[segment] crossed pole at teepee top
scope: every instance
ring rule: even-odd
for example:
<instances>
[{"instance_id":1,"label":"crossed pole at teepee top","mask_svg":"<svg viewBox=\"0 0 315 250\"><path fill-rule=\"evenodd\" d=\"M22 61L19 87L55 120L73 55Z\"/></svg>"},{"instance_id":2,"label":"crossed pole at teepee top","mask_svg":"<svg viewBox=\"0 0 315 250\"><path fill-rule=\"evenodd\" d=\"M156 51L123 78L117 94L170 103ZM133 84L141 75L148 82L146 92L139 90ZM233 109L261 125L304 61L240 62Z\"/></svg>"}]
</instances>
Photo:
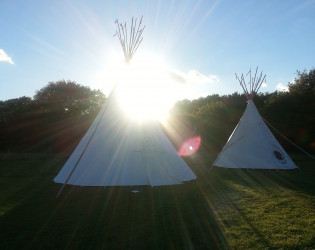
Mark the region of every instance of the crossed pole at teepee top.
<instances>
[{"instance_id":1,"label":"crossed pole at teepee top","mask_svg":"<svg viewBox=\"0 0 315 250\"><path fill-rule=\"evenodd\" d=\"M115 22L117 26L117 28L116 33L113 35L118 37L124 53L126 63L129 63L139 46L143 39L142 34L145 28L145 26L142 27L142 22L143 16L142 16L139 22L139 24L137 18L132 17L132 19L129 34L127 28L126 21L124 24L119 22L117 18Z\"/></svg>"},{"instance_id":2,"label":"crossed pole at teepee top","mask_svg":"<svg viewBox=\"0 0 315 250\"><path fill-rule=\"evenodd\" d=\"M263 74L262 70L259 76L257 75L258 67L257 65L254 78L252 75L251 68L244 78L243 74L242 73L240 77L235 73L236 78L239 82L248 100L252 99L257 93L261 86L264 81L265 83L266 77L266 75L263 76ZM250 75L248 83L245 82L245 77L247 77L249 73L249 75Z\"/></svg>"}]
</instances>

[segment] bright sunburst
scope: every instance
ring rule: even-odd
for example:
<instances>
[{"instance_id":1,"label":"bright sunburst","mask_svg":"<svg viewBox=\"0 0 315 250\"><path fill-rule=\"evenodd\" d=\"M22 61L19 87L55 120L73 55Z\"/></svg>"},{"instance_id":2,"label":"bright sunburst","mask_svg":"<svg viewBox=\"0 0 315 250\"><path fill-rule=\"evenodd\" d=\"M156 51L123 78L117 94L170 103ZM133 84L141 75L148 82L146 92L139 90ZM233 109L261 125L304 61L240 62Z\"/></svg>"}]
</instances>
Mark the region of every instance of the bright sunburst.
<instances>
[{"instance_id":1,"label":"bright sunburst","mask_svg":"<svg viewBox=\"0 0 315 250\"><path fill-rule=\"evenodd\" d=\"M151 120L153 119L163 121L166 117L168 111L176 99L176 91L168 76L168 73L163 63L152 56L138 54L134 59L134 55L143 38L142 35L145 27L142 23L142 16L141 19L132 18L130 29L127 27L126 23L120 23L117 19L115 23L117 27L115 35L118 39L121 45L127 63L118 63L115 70L111 70L111 74L115 80L116 87L115 91L118 97L120 103L124 111L132 118L138 120ZM113 62L117 62L115 55L111 61L111 67Z\"/></svg>"},{"instance_id":2,"label":"bright sunburst","mask_svg":"<svg viewBox=\"0 0 315 250\"><path fill-rule=\"evenodd\" d=\"M168 111L177 99L178 92L175 85L168 76L166 69L161 61L149 56L143 56L137 55L129 65L124 63L119 68L121 69L115 73L118 80L117 93L120 102L125 112L134 119L142 121L140 120L156 119L162 121L166 118Z\"/></svg>"}]
</instances>

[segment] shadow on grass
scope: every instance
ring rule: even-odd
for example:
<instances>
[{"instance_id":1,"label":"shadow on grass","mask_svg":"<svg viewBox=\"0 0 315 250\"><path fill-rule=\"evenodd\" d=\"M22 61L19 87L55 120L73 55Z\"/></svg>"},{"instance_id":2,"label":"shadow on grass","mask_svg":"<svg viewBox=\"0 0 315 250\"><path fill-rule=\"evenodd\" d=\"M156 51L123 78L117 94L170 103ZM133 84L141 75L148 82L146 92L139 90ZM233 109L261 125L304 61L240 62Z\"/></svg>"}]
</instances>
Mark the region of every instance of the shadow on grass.
<instances>
[{"instance_id":1,"label":"shadow on grass","mask_svg":"<svg viewBox=\"0 0 315 250\"><path fill-rule=\"evenodd\" d=\"M315 174L312 162L300 158L301 170L284 171L209 168L213 159L207 154L200 154L187 159L198 178L194 181L175 186L153 187L83 187L67 186L59 199L54 198L61 187L51 181L65 163L65 158L16 160L1 160L0 170L0 249L215 249L244 248L311 248L315 243L311 225L315 219L311 212L315 186L313 179ZM296 238L296 242L281 242L283 238ZM310 201L307 209L302 211L300 206L306 206L304 201ZM287 230L288 223L294 224L293 231ZM291 201L298 199L299 203L295 202L293 207ZM136 188L140 193L131 193ZM267 204L268 198L272 200Z\"/></svg>"},{"instance_id":2,"label":"shadow on grass","mask_svg":"<svg viewBox=\"0 0 315 250\"><path fill-rule=\"evenodd\" d=\"M153 187L137 187L138 193L131 193L136 187L81 187L67 186L59 199L54 198L61 186L51 182L63 164L64 159L59 160L46 160L26 162L16 161L1 171L7 174L1 177L0 187L7 189L2 194L2 201L11 207L0 218L0 249L7 249L206 249L229 248L224 236L218 224L213 209L213 200L203 185L196 181L175 186Z\"/></svg>"}]
</instances>

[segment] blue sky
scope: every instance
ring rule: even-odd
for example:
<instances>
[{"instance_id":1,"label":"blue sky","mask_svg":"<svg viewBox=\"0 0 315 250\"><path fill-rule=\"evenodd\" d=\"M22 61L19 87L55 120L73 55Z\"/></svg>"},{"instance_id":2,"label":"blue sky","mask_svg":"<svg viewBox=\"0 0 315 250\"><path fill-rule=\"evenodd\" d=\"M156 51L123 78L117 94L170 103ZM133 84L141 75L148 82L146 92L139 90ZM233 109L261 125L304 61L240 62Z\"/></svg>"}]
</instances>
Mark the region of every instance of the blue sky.
<instances>
[{"instance_id":1,"label":"blue sky","mask_svg":"<svg viewBox=\"0 0 315 250\"><path fill-rule=\"evenodd\" d=\"M168 69L184 78L186 85L190 85L192 90L188 99L211 94L230 94L236 91L243 92L235 78L234 73L247 73L250 67L254 68L258 65L267 75L267 85L259 91L266 92L274 92L280 85L286 86L296 75L296 70L310 69L315 66L315 0L274 0L256 1L252 0L190 1L179 0L167 1L132 1L60 0L53 1L37 0L22 1L16 0L0 0L0 101L23 96L31 97L49 82L63 79L75 81L80 84L101 89L107 94L113 83L106 76L113 55L124 57L118 41L113 35L116 29L115 20L130 22L132 16L140 18L143 14L143 21L146 26L143 41L135 57L147 54L160 58Z\"/></svg>"}]
</instances>

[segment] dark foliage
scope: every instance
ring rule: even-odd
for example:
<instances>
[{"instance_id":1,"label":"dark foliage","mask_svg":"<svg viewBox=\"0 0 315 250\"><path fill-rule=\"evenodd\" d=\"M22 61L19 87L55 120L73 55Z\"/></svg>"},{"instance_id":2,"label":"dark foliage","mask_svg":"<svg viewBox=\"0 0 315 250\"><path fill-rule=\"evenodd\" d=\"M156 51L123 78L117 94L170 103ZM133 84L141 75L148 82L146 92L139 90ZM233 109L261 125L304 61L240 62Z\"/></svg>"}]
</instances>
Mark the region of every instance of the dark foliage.
<instances>
[{"instance_id":1,"label":"dark foliage","mask_svg":"<svg viewBox=\"0 0 315 250\"><path fill-rule=\"evenodd\" d=\"M255 96L254 101L262 117L291 141L308 151L315 153L315 87L315 68L307 72L297 72L297 77L294 82L289 84L289 92L261 93ZM195 133L199 134L203 140L203 146L208 147L211 151L219 152L226 142L244 112L246 105L246 97L237 93L224 96L213 95L195 100L184 100L180 101L175 104L172 112L177 116L190 121L190 127L196 128ZM271 128L271 130L286 150L291 151L297 150L291 144Z\"/></svg>"},{"instance_id":2,"label":"dark foliage","mask_svg":"<svg viewBox=\"0 0 315 250\"><path fill-rule=\"evenodd\" d=\"M40 151L49 152L71 152L79 141L94 119L105 98L100 90L94 90L71 81L63 81L52 82L37 92L33 99L27 97L23 97L0 102L0 151L6 152L10 151L14 152L29 151L36 152ZM212 95L194 100L182 100L177 102L172 109L169 123L173 129L165 129L177 147L186 139L194 135L199 135L202 140L202 146L206 149L218 154L224 145L242 116L246 106L246 96L238 93L223 96ZM254 99L256 106L263 117L289 139L306 150L315 153L315 147L315 89L315 69L308 71L297 72L297 77L294 82L289 84L289 92L260 93ZM297 150L272 129L271 130L287 151Z\"/></svg>"},{"instance_id":3,"label":"dark foliage","mask_svg":"<svg viewBox=\"0 0 315 250\"><path fill-rule=\"evenodd\" d=\"M34 100L41 110L45 112L54 113L59 116L63 117L64 116L84 115L94 112L96 107L99 107L104 100L104 94L99 90L91 90L89 87L83 86L72 81L66 81L62 80L57 82L51 82L45 87L38 91L34 97Z\"/></svg>"},{"instance_id":4,"label":"dark foliage","mask_svg":"<svg viewBox=\"0 0 315 250\"><path fill-rule=\"evenodd\" d=\"M50 82L48 85L37 92L33 99L26 97L8 100L0 103L0 151L9 151L18 152L31 151L60 152L71 151L80 139L93 120L105 98L103 94L100 90L94 90L71 81Z\"/></svg>"}]
</instances>

